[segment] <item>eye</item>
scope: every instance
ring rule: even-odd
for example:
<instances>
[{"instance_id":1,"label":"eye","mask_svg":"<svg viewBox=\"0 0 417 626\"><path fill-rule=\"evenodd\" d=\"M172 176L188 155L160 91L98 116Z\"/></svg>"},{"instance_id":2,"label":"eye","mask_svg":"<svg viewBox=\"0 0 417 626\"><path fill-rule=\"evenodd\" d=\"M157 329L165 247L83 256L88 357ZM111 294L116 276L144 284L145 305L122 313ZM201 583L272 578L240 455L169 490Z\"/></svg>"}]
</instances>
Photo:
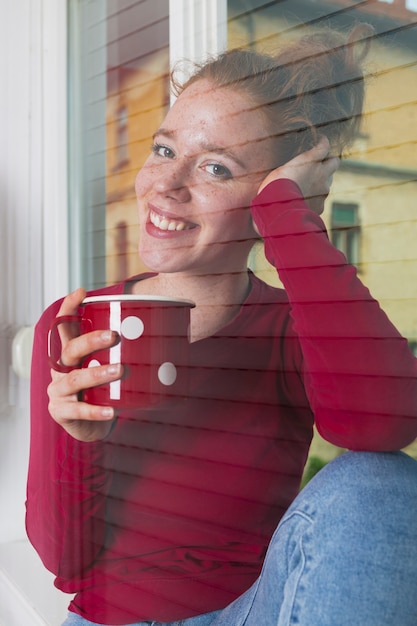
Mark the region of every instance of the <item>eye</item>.
<instances>
[{"instance_id":1,"label":"eye","mask_svg":"<svg viewBox=\"0 0 417 626\"><path fill-rule=\"evenodd\" d=\"M174 158L175 156L174 152L168 147L164 145L156 143L152 145L152 151L155 155L160 156L166 158Z\"/></svg>"},{"instance_id":2,"label":"eye","mask_svg":"<svg viewBox=\"0 0 417 626\"><path fill-rule=\"evenodd\" d=\"M228 179L232 177L230 170L226 167L218 163L210 163L205 166L205 168L211 175L215 177L224 179Z\"/></svg>"}]
</instances>

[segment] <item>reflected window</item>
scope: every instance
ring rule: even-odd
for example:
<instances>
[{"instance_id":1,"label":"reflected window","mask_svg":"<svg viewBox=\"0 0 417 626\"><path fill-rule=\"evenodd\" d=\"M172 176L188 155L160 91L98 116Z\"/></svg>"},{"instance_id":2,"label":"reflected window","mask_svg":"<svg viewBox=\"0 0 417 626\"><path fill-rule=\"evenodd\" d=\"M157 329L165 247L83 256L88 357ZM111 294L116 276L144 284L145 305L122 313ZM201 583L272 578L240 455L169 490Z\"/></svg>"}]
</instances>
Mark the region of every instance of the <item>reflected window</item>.
<instances>
[{"instance_id":1,"label":"reflected window","mask_svg":"<svg viewBox=\"0 0 417 626\"><path fill-rule=\"evenodd\" d=\"M69 136L70 204L71 235L70 250L71 286L84 285L88 290L114 283L146 269L139 259L137 249L137 212L134 188L135 176L149 154L153 131L158 127L164 117L169 99L169 0L131 0L124 2L117 0L98 1L94 2L69 1L69 86L70 100Z\"/></svg>"},{"instance_id":2,"label":"reflected window","mask_svg":"<svg viewBox=\"0 0 417 626\"><path fill-rule=\"evenodd\" d=\"M119 281L123 281L128 274L128 265L127 261L128 247L128 225L125 221L121 221L116 225L115 232L115 240L117 273L116 280Z\"/></svg>"},{"instance_id":3,"label":"reflected window","mask_svg":"<svg viewBox=\"0 0 417 626\"><path fill-rule=\"evenodd\" d=\"M360 231L358 212L358 205L346 203L333 203L331 210L331 230L330 235L332 243L345 255L348 262L357 265L359 262L359 253Z\"/></svg>"},{"instance_id":4,"label":"reflected window","mask_svg":"<svg viewBox=\"0 0 417 626\"><path fill-rule=\"evenodd\" d=\"M312 29L330 27L345 31L361 21L375 26L375 35L371 42L369 62L365 69L367 83L364 113L359 135L344 157L333 183L331 193L326 202L323 218L333 243L344 252L350 262L359 266L362 279L404 336L415 342L417 335L417 257L416 253L417 225L415 205L416 192L417 144L417 0L398 0L373 2L319 1L305 0L272 2L268 0L228 0L228 43L230 47L246 47L272 53L285 46L286 42ZM252 267L265 280L275 284L276 276L260 252L254 251L251 257Z\"/></svg>"},{"instance_id":5,"label":"reflected window","mask_svg":"<svg viewBox=\"0 0 417 626\"><path fill-rule=\"evenodd\" d=\"M116 164L116 168L120 168L128 164L128 146L129 142L128 133L128 113L126 105L121 105L117 111L116 120L116 153L117 157Z\"/></svg>"}]
</instances>

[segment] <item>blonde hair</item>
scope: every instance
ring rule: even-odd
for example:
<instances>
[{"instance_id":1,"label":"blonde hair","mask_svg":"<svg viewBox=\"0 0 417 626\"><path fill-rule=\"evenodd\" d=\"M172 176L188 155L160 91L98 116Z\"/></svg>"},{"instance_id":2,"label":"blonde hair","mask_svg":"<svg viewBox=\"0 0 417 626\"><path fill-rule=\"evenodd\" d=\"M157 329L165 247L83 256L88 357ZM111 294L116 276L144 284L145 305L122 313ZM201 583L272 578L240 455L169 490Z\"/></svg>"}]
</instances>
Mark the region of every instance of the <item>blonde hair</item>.
<instances>
[{"instance_id":1,"label":"blonde hair","mask_svg":"<svg viewBox=\"0 0 417 626\"><path fill-rule=\"evenodd\" d=\"M358 132L364 99L364 78L362 66L368 51L373 28L366 24L358 24L346 36L334 30L321 30L307 35L287 46L279 53L273 56L243 49L231 49L200 65L195 66L193 75L182 85L176 81L174 72L172 78L173 86L177 96L190 85L201 79L207 79L216 86L244 92L265 117L270 136L276 140L274 152L275 167L313 146L321 133L328 137L334 154L340 154L353 140Z\"/></svg>"}]
</instances>

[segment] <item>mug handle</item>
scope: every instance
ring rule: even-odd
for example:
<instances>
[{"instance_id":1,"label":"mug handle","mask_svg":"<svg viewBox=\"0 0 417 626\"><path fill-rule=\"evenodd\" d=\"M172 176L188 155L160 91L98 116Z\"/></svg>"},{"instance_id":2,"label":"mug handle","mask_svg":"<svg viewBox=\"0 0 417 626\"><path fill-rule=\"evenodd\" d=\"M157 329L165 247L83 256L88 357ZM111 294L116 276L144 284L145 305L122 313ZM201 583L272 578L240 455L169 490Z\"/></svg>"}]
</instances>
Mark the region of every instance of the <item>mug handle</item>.
<instances>
[{"instance_id":1,"label":"mug handle","mask_svg":"<svg viewBox=\"0 0 417 626\"><path fill-rule=\"evenodd\" d=\"M55 370L61 373L68 373L75 369L79 369L82 365L71 366L67 366L60 363L61 350L62 346L59 336L58 327L61 323L81 322L81 316L71 315L63 315L55 318L50 325L48 333L48 358L50 366Z\"/></svg>"}]
</instances>

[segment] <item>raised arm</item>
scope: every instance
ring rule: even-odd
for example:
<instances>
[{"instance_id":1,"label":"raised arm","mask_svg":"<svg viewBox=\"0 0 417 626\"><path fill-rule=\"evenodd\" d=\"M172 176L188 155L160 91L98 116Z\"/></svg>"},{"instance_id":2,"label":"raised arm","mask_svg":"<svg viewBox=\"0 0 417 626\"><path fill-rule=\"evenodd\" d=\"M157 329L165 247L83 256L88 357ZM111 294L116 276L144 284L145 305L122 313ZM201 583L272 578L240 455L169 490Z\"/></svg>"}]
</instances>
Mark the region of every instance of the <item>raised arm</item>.
<instances>
[{"instance_id":1,"label":"raised arm","mask_svg":"<svg viewBox=\"0 0 417 626\"><path fill-rule=\"evenodd\" d=\"M412 442L417 436L417 362L409 349L407 342L399 333L359 279L355 269L329 241L324 223L316 212L309 207L303 197L299 185L287 178L279 178L282 172L271 176L253 203L252 212L256 227L264 239L266 256L278 271L290 300L295 330L299 336L304 360L303 373L306 389L319 432L328 440L336 445L352 449L371 450L392 450L401 448ZM326 195L325 181L331 175L328 168L320 174L320 161L315 161L315 181L321 181L322 187L312 191L315 198ZM283 173L291 175L291 169Z\"/></svg>"}]
</instances>

